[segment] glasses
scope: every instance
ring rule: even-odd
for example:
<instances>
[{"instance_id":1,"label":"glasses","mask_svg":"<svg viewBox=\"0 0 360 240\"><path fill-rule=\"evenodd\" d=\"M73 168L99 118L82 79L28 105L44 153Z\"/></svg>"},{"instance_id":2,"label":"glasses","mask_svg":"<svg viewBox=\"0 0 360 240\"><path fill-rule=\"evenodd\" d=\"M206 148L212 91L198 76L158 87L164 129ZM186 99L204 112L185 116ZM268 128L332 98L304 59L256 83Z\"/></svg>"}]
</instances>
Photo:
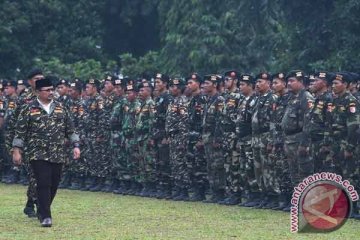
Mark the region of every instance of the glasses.
<instances>
[{"instance_id":1,"label":"glasses","mask_svg":"<svg viewBox=\"0 0 360 240\"><path fill-rule=\"evenodd\" d=\"M54 92L54 89L44 89L42 90L39 91L53 92Z\"/></svg>"}]
</instances>

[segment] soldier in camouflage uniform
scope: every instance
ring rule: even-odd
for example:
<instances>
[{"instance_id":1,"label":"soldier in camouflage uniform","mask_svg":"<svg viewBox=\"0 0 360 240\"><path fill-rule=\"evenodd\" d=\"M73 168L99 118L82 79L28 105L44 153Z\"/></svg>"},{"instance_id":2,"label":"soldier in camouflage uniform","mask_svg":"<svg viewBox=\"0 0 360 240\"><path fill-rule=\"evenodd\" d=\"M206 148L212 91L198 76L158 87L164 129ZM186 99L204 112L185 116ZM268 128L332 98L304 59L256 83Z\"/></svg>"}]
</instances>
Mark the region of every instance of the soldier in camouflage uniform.
<instances>
[{"instance_id":1,"label":"soldier in camouflage uniform","mask_svg":"<svg viewBox=\"0 0 360 240\"><path fill-rule=\"evenodd\" d=\"M70 83L69 90L69 94L70 100L68 106L70 115L73 122L75 128L79 135L80 139L80 144L83 154L86 150L86 146L82 140L85 138L85 128L84 123L85 115L84 102L82 98L81 99L81 94L83 87L81 82L75 80ZM85 160L82 155L77 161L71 161L69 165L69 171L72 177L71 187L70 185L68 189L75 190L79 190L84 187L86 174L87 174L86 169L86 165ZM71 155L69 156L71 160L73 160Z\"/></svg>"},{"instance_id":2,"label":"soldier in camouflage uniform","mask_svg":"<svg viewBox=\"0 0 360 240\"><path fill-rule=\"evenodd\" d=\"M188 136L188 99L183 94L185 87L185 82L183 79L175 77L170 80L170 92L174 99L168 106L168 109L166 115L166 133L168 137L170 152L170 162L172 179L173 181L174 191L171 198L176 201L185 201L189 200L188 190L190 181L189 170L187 166L186 151Z\"/></svg>"},{"instance_id":3,"label":"soldier in camouflage uniform","mask_svg":"<svg viewBox=\"0 0 360 240\"><path fill-rule=\"evenodd\" d=\"M15 132L15 127L20 111L21 107L27 104L36 99L35 90L35 82L40 79L44 78L43 74L41 69L32 69L28 74L27 78L30 86L26 89L23 92L18 98L15 110L13 114L9 116L6 125L5 134L6 146L12 146L12 142L14 138ZM24 213L30 217L36 217L34 208L37 201L36 185L36 181L31 169L29 161L24 153L23 158L23 164L26 169L28 173L29 183L27 191L27 200L26 205L24 209Z\"/></svg>"},{"instance_id":4,"label":"soldier in camouflage uniform","mask_svg":"<svg viewBox=\"0 0 360 240\"><path fill-rule=\"evenodd\" d=\"M59 79L55 77L54 76L52 82L53 80L56 90L56 96L57 96L56 100L64 105L64 107L68 108L69 109L70 102L71 100L69 96L68 95L69 87L69 83L67 80L63 79ZM71 186L73 176L71 175L71 171L69 171L69 166L72 153L73 152L69 151L69 157L66 161L63 167L63 175L62 180L59 186L59 188L67 188ZM66 142L66 146L70 143Z\"/></svg>"},{"instance_id":5,"label":"soldier in camouflage uniform","mask_svg":"<svg viewBox=\"0 0 360 240\"><path fill-rule=\"evenodd\" d=\"M103 136L101 143L102 147L102 168L107 170L104 174L106 180L104 185L101 191L106 192L112 192L115 186L113 180L114 174L113 169L113 165L111 153L111 147L110 143L111 137L111 132L110 119L112 110L114 106L115 100L115 94L113 93L114 87L113 82L116 77L114 76L107 75L104 81L104 113L103 117L104 117Z\"/></svg>"},{"instance_id":6,"label":"soldier in camouflage uniform","mask_svg":"<svg viewBox=\"0 0 360 240\"><path fill-rule=\"evenodd\" d=\"M43 227L50 227L52 224L50 208L56 194L61 175L61 168L67 156L66 148L64 146L65 139L70 139L74 146L74 158L80 157L80 151L78 147L79 138L74 129L68 110L61 103L52 100L54 89L50 78L45 78L36 81L36 89L37 99L27 104L22 106L16 124L15 136L13 142L13 159L15 164L19 165L21 162L22 152L26 151L28 157L36 179L39 208L39 218Z\"/></svg>"},{"instance_id":7,"label":"soldier in camouflage uniform","mask_svg":"<svg viewBox=\"0 0 360 240\"><path fill-rule=\"evenodd\" d=\"M3 82L1 79L0 86L0 172L1 182L3 182L7 181L9 173L9 166L6 165L8 161L5 158L6 151L5 142L4 124L4 120L6 109L6 100L3 94L4 87L3 86Z\"/></svg>"},{"instance_id":8,"label":"soldier in camouflage uniform","mask_svg":"<svg viewBox=\"0 0 360 240\"><path fill-rule=\"evenodd\" d=\"M313 108L314 100L310 93L305 90L303 82L304 80L304 73L301 71L291 71L286 78L288 89L291 95L282 120L281 127L283 129L285 136L285 154L286 154L290 169L290 174L292 185L295 186L306 177L314 172L314 166L308 153L309 151L309 135L305 128L308 124L309 118L309 114Z\"/></svg>"},{"instance_id":9,"label":"soldier in camouflage uniform","mask_svg":"<svg viewBox=\"0 0 360 240\"><path fill-rule=\"evenodd\" d=\"M255 175L253 153L251 145L251 139L252 135L251 126L251 122L253 109L255 105L256 97L253 90L254 88L255 82L253 78L250 74L242 74L239 78L238 86L242 96L237 106L237 111L238 117L236 121L236 136L238 140L236 148L239 153L239 182L240 190L244 193L241 198L245 200L239 206L248 206L248 204L252 202L259 190L256 179Z\"/></svg>"},{"instance_id":10,"label":"soldier in camouflage uniform","mask_svg":"<svg viewBox=\"0 0 360 240\"><path fill-rule=\"evenodd\" d=\"M220 79L217 75L213 74L204 76L203 91L208 97L204 112L202 127L202 139L205 150L207 165L208 180L210 185L211 195L210 199L203 202L216 203L224 200L224 196L226 179L225 180L224 156L222 146L222 138L220 124L219 120L223 110L225 99L219 94L217 89Z\"/></svg>"},{"instance_id":11,"label":"soldier in camouflage uniform","mask_svg":"<svg viewBox=\"0 0 360 240\"><path fill-rule=\"evenodd\" d=\"M113 192L117 194L122 194L129 190L128 189L130 185L130 177L127 166L125 150L125 140L122 131L122 124L124 113L124 108L126 104L127 100L125 96L126 79L115 79L113 84L114 86L114 92L116 96L114 107L111 114L110 120L111 132L112 130L111 139L111 152L113 159L113 169L115 176L115 180L117 183L117 188Z\"/></svg>"},{"instance_id":12,"label":"soldier in camouflage uniform","mask_svg":"<svg viewBox=\"0 0 360 240\"><path fill-rule=\"evenodd\" d=\"M86 153L85 158L88 176L89 177L86 182L86 186L82 190L98 191L102 188L105 181L107 170L102 168L102 149L103 130L102 128L105 124L106 119L104 117L104 102L103 98L99 95L98 91L99 85L99 81L95 79L89 79L86 83L86 89L85 89L87 97L88 97L85 102L85 130L86 136L85 141L88 146L88 150Z\"/></svg>"},{"instance_id":13,"label":"soldier in camouflage uniform","mask_svg":"<svg viewBox=\"0 0 360 240\"><path fill-rule=\"evenodd\" d=\"M268 155L269 153L267 146L270 140L270 122L273 109L277 96L270 91L270 84L271 76L267 73L261 73L256 76L256 90L259 95L256 101L252 117L252 143L254 159L255 174L261 195L262 200L252 202L256 208L261 208L263 207L276 197L274 189L275 188L274 184L275 178L273 162L271 162Z\"/></svg>"},{"instance_id":14,"label":"soldier in camouflage uniform","mask_svg":"<svg viewBox=\"0 0 360 240\"><path fill-rule=\"evenodd\" d=\"M187 152L187 159L191 183L191 187L194 193L189 200L192 201L201 201L205 199L205 191L207 183L207 176L205 154L204 146L200 144L202 141L201 133L202 135L202 121L206 99L204 95L200 93L200 85L202 82L202 77L195 73L192 73L187 79L187 88L192 95L190 99L188 110L189 114L189 130Z\"/></svg>"},{"instance_id":15,"label":"soldier in camouflage uniform","mask_svg":"<svg viewBox=\"0 0 360 240\"><path fill-rule=\"evenodd\" d=\"M125 193L132 195L140 195L143 187L141 183L140 176L140 159L138 146L136 136L135 134L136 130L136 117L140 112L140 108L141 104L137 97L137 89L135 81L132 79L127 79L125 91L127 100L124 106L123 110L122 131L124 138L124 142L127 166L127 169L130 176L131 188Z\"/></svg>"},{"instance_id":16,"label":"soldier in camouflage uniform","mask_svg":"<svg viewBox=\"0 0 360 240\"><path fill-rule=\"evenodd\" d=\"M9 120L12 116L13 115L16 108L17 98L18 98L16 92L17 82L15 81L5 81L3 82L5 97L5 103L6 109L4 119L4 129L8 128L7 127L7 124ZM25 171L24 166L15 166L13 167L12 161L10 156L11 152L11 145L8 141L7 143L8 143L3 154L3 156L6 161L6 166L11 169L10 172L9 178L4 181L6 183L10 184L19 182L20 183L25 183L27 178L27 174ZM20 170L22 173L21 182L18 180L20 180Z\"/></svg>"},{"instance_id":17,"label":"soldier in camouflage uniform","mask_svg":"<svg viewBox=\"0 0 360 240\"><path fill-rule=\"evenodd\" d=\"M309 135L310 139L310 155L312 159L314 166L314 172L321 172L325 171L334 172L334 166L332 162L326 162L328 158L327 155L329 152L327 146L323 147L326 136L329 134L329 130L326 125L327 120L326 111L328 104L332 104L333 98L332 93L329 87L333 78L333 74L325 71L315 73L313 82L311 90L315 97L314 105L310 112L309 117L308 126L305 126Z\"/></svg>"},{"instance_id":18,"label":"soldier in camouflage uniform","mask_svg":"<svg viewBox=\"0 0 360 240\"><path fill-rule=\"evenodd\" d=\"M152 138L152 142L154 145L156 152L156 162L157 182L158 192L156 197L160 199L166 198L169 199L171 198L171 172L169 154L169 145L166 134L165 128L165 124L166 112L169 104L172 100L172 96L167 92L169 77L163 74L159 73L154 76L155 82L155 89L157 96L155 99L155 118L153 127Z\"/></svg>"},{"instance_id":19,"label":"soldier in camouflage uniform","mask_svg":"<svg viewBox=\"0 0 360 240\"><path fill-rule=\"evenodd\" d=\"M237 86L239 75L235 70L224 73L225 85L225 91L224 95L225 101L225 105L222 113L220 126L221 128L223 139L223 148L225 156L225 164L226 182L227 198L219 204L231 205L235 205L241 202L241 191L239 182L240 178L239 165L239 153L236 147L237 143L236 130L237 110L237 106L240 100L241 96Z\"/></svg>"},{"instance_id":20,"label":"soldier in camouflage uniform","mask_svg":"<svg viewBox=\"0 0 360 240\"><path fill-rule=\"evenodd\" d=\"M150 143L151 136L155 115L155 103L151 97L153 86L147 81L143 81L138 85L139 92L139 96L141 103L140 112L136 116L136 130L135 134L138 146L140 176L139 180L143 186L140 196L147 197L152 197L156 195L156 182L155 159L156 158L154 146Z\"/></svg>"},{"instance_id":21,"label":"soldier in camouflage uniform","mask_svg":"<svg viewBox=\"0 0 360 240\"><path fill-rule=\"evenodd\" d=\"M348 179L358 192L359 190L359 156L357 156L356 149L358 142L360 122L360 106L359 102L347 89L352 77L345 73L336 73L331 80L332 80L332 88L335 95L333 102L327 105L327 124L330 130L330 137L326 139L326 143L328 143L330 147L329 158L327 162L331 162L334 167L334 172L342 175L343 179ZM359 206L355 206L353 212L358 219L359 217L358 213Z\"/></svg>"},{"instance_id":22,"label":"soldier in camouflage uniform","mask_svg":"<svg viewBox=\"0 0 360 240\"><path fill-rule=\"evenodd\" d=\"M270 126L271 132L271 139L267 149L271 149L271 153L269 155L269 159L274 162L275 182L274 189L276 194L278 194L278 199L275 199L263 208L270 208L276 210L282 210L285 208L289 207L292 190L292 186L290 178L289 166L284 152L284 133L281 127L281 122L289 99L289 95L286 87L285 74L281 72L273 75L272 78L272 90L278 97L275 103L275 106L273 110Z\"/></svg>"}]
</instances>

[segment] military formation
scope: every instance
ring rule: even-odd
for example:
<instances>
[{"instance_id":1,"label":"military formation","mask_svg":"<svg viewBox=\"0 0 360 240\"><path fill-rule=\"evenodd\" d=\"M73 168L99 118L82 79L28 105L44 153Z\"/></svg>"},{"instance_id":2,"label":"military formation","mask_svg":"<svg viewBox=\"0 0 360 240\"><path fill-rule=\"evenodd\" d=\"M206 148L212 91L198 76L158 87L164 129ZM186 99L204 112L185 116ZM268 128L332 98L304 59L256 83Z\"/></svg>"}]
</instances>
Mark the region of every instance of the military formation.
<instances>
[{"instance_id":1,"label":"military formation","mask_svg":"<svg viewBox=\"0 0 360 240\"><path fill-rule=\"evenodd\" d=\"M93 79L69 81L53 77L57 101L68 109L80 138L82 155L78 161L73 161L68 142L63 147L69 147L69 154L60 187L74 190L112 192L116 194L141 196L178 201L199 201L229 205L289 211L292 189L304 178L314 173L324 171L337 173L348 179L356 189L360 190L360 93L360 74L348 72L316 72L308 75L299 70L273 74L264 72L254 75L231 70L221 74L210 74L203 76L193 73L186 77L170 77L160 72L149 78L135 78L107 75L101 80ZM29 183L28 200L24 213L32 215L36 200L35 183L26 162L20 167L14 167L10 158L11 148L19 107L35 97L33 87L36 78L42 77L42 72L37 69L29 73L27 80L1 82L0 113L2 158L0 166L3 183ZM352 217L360 218L356 207Z\"/></svg>"}]
</instances>

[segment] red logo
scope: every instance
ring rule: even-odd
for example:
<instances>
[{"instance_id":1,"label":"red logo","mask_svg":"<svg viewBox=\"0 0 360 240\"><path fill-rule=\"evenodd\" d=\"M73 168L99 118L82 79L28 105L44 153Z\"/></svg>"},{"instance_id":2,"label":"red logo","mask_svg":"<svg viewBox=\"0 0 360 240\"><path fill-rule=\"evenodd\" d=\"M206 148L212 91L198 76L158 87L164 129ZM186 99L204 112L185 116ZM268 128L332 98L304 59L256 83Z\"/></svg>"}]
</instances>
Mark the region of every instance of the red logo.
<instances>
[{"instance_id":1,"label":"red logo","mask_svg":"<svg viewBox=\"0 0 360 240\"><path fill-rule=\"evenodd\" d=\"M345 191L345 190L333 183L327 182L322 182L310 187L308 191L303 194L299 211L302 212L304 219L309 227L314 230L321 231L333 231L341 227L346 221L351 211L351 203L349 198Z\"/></svg>"}]
</instances>

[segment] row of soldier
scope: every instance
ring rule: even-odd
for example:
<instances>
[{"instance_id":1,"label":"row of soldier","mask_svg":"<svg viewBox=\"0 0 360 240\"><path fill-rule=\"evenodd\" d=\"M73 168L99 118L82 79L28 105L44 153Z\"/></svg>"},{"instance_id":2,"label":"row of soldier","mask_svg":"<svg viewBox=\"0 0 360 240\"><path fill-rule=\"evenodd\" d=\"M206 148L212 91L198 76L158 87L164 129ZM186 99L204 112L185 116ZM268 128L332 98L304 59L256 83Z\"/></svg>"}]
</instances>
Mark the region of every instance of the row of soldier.
<instances>
[{"instance_id":1,"label":"row of soldier","mask_svg":"<svg viewBox=\"0 0 360 240\"><path fill-rule=\"evenodd\" d=\"M81 137L82 158L78 161L69 161L64 172L62 187L80 190L101 191L186 201L201 201L231 205L239 204L246 207L267 208L289 211L292 189L305 177L316 172L326 171L340 174L359 189L359 129L360 121L358 91L359 75L352 73L318 72L307 77L302 71L272 74L262 72L254 77L249 74L240 74L236 71L226 71L224 75L210 74L202 77L195 73L185 78L176 77L170 78L163 74L156 74L152 80L124 78L108 76L102 81L91 79L84 82L76 80L70 82L54 79L58 95L56 99L69 108L75 125ZM15 94L10 96L6 89L17 84L11 81L3 84L8 100L4 101L3 112L6 152L11 152L11 141L17 107L35 97L30 87L14 101ZM31 186L37 184L30 180L26 212L31 212L31 201L37 198ZM30 86L43 75L40 70L30 72L28 77ZM206 192L210 195L207 199Z\"/></svg>"}]
</instances>

